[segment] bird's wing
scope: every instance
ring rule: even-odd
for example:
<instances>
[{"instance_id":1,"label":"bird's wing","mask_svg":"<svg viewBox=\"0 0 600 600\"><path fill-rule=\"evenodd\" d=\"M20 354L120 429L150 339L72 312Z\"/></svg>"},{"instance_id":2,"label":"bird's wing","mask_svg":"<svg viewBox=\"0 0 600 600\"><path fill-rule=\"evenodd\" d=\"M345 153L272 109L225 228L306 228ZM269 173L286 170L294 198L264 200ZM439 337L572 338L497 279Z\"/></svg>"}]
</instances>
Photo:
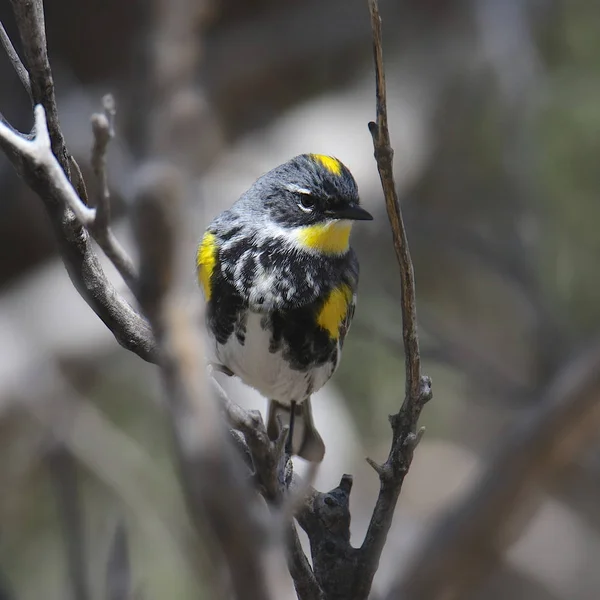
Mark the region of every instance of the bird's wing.
<instances>
[{"instance_id":1,"label":"bird's wing","mask_svg":"<svg viewBox=\"0 0 600 600\"><path fill-rule=\"evenodd\" d=\"M215 234L209 229L205 234L199 246L197 256L197 267L198 279L202 287L207 304L206 313L208 327L219 343L224 344L233 332L238 321L243 315L244 311L248 304L233 282L229 270L223 268L219 241Z\"/></svg>"},{"instance_id":2,"label":"bird's wing","mask_svg":"<svg viewBox=\"0 0 600 600\"><path fill-rule=\"evenodd\" d=\"M347 310L345 317L342 321L340 325L339 332L339 340L340 348L342 348L346 337L350 328L353 317L355 312L357 295L353 293L349 304Z\"/></svg>"}]
</instances>

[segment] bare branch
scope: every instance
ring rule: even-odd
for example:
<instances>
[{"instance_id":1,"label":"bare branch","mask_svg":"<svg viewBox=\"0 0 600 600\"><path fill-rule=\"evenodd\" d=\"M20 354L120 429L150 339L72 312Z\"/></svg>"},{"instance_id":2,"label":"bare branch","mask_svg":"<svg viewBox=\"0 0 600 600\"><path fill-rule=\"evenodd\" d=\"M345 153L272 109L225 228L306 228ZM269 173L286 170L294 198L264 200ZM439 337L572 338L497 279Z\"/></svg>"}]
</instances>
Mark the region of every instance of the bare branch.
<instances>
[{"instance_id":1,"label":"bare branch","mask_svg":"<svg viewBox=\"0 0 600 600\"><path fill-rule=\"evenodd\" d=\"M417 422L424 404L431 398L431 380L421 375L419 344L418 340L414 272L393 175L393 155L388 126L385 78L383 62L381 21L377 0L369 0L376 78L376 109L377 121L368 123L373 140L374 153L383 189L389 221L391 226L396 257L400 268L401 286L401 305L406 376L405 398L398 413L390 417L392 428L392 444L387 460L381 465L368 461L378 474L380 481L380 491L363 544L359 550L357 568L354 575L352 598L363 599L368 596L384 545L392 522L394 511L404 479L412 461L413 453L422 433L417 431Z\"/></svg>"},{"instance_id":2,"label":"bare branch","mask_svg":"<svg viewBox=\"0 0 600 600\"><path fill-rule=\"evenodd\" d=\"M114 117L116 113L116 108L114 100L111 95L107 95L103 97L104 113L94 113L91 118L94 141L92 149L91 162L94 173L98 180L99 190L96 203L97 213L96 218L97 224L101 227L107 228L110 221L110 191L108 185L108 179L106 167L106 158L108 146L114 135Z\"/></svg>"},{"instance_id":3,"label":"bare branch","mask_svg":"<svg viewBox=\"0 0 600 600\"><path fill-rule=\"evenodd\" d=\"M369 593L358 595L357 580L360 575L360 551L350 545L350 521L349 500L353 481L351 475L343 475L338 486L326 493L314 491L308 494L303 505L297 514L298 522L309 537L315 576L327 600L350 600L357 599L366 600Z\"/></svg>"},{"instance_id":4,"label":"bare branch","mask_svg":"<svg viewBox=\"0 0 600 600\"><path fill-rule=\"evenodd\" d=\"M295 525L292 521L289 526L287 546L288 568L293 579L296 592L299 600L325 600L325 597L319 585L309 562L303 551L301 544Z\"/></svg>"},{"instance_id":5,"label":"bare branch","mask_svg":"<svg viewBox=\"0 0 600 600\"><path fill-rule=\"evenodd\" d=\"M31 162L35 167L44 171L47 179L53 186L53 191L73 212L82 225L87 226L94 222L96 211L84 205L61 167L52 151L46 116L43 106L39 104L34 107L35 122L34 127L35 135L33 139L29 139L15 132L3 123L0 123L0 138L14 150L20 153L23 158Z\"/></svg>"},{"instance_id":6,"label":"bare branch","mask_svg":"<svg viewBox=\"0 0 600 600\"><path fill-rule=\"evenodd\" d=\"M525 530L527 520L532 517L531 503L545 484L576 459L597 436L600 425L600 344L597 343L564 368L527 418L520 416L514 430L473 489L459 505L441 518L424 543L403 577L389 592L387 599L406 598L413 600L457 599L465 597L467 591L479 582L501 558L503 552L513 540L518 531Z\"/></svg>"},{"instance_id":7,"label":"bare branch","mask_svg":"<svg viewBox=\"0 0 600 600\"><path fill-rule=\"evenodd\" d=\"M406 372L407 376L405 404L409 406L418 402L421 397L422 388L417 323L414 277L414 272L393 174L393 153L388 126L385 75L383 62L381 20L378 7L378 0L369 0L372 28L376 78L376 107L377 121L368 123L373 140L374 153L383 189L389 221L392 229L394 246L399 267L402 287L401 307L403 324L403 337L406 353Z\"/></svg>"},{"instance_id":8,"label":"bare branch","mask_svg":"<svg viewBox=\"0 0 600 600\"><path fill-rule=\"evenodd\" d=\"M6 31L1 21L0 22L0 42L4 48L13 67L30 98L32 98L31 85L28 71L23 64Z\"/></svg>"},{"instance_id":9,"label":"bare branch","mask_svg":"<svg viewBox=\"0 0 600 600\"><path fill-rule=\"evenodd\" d=\"M132 260L116 238L110 227L110 194L106 166L106 155L109 143L114 136L114 119L116 112L116 106L113 98L110 94L103 97L104 113L94 113L91 118L94 137L91 162L95 174L98 180L99 190L96 203L96 212L93 220L86 226L98 244L117 269L131 290L135 293L137 284L137 273Z\"/></svg>"},{"instance_id":10,"label":"bare branch","mask_svg":"<svg viewBox=\"0 0 600 600\"><path fill-rule=\"evenodd\" d=\"M180 241L186 229L182 213L184 182L176 169L159 165L148 165L141 179L140 190L136 199L133 225L140 252L139 300L154 329L163 353L161 365L174 440L189 514L199 533L212 532L218 544L207 544L215 567L225 559L236 598L252 600L270 599L263 561L264 552L255 543L265 536L256 517L258 513L256 498L244 476L239 462L226 438L217 403L204 391L204 358L198 328L190 313L189 303L179 288L181 276L187 274L180 250Z\"/></svg>"},{"instance_id":11,"label":"bare branch","mask_svg":"<svg viewBox=\"0 0 600 600\"><path fill-rule=\"evenodd\" d=\"M278 505L282 503L284 493L287 487L285 479L284 448L287 429L283 427L279 441L272 442L269 437L262 416L259 411L247 411L237 404L231 401L223 389L214 378L210 376L210 383L213 391L217 397L227 420L231 427L242 433L252 456L255 473L256 482L262 494L269 503Z\"/></svg>"},{"instance_id":12,"label":"bare branch","mask_svg":"<svg viewBox=\"0 0 600 600\"><path fill-rule=\"evenodd\" d=\"M401 306L406 370L406 386L405 397L398 413L390 417L392 428L392 445L387 459L381 466L369 458L369 462L380 478L380 491L362 547L356 549L350 545L350 521L349 500L352 483L352 477L344 474L338 487L327 493L312 491L297 515L298 521L309 537L316 580L328 599L367 600L387 536L404 479L412 461L414 450L425 430L416 428L423 405L431 398L431 380L421 375L419 346L418 339L413 267L395 186L392 167L393 152L388 129L385 84L381 43L381 23L376 0L369 0L371 14L376 75L377 123L368 123L373 138L374 152L383 189L401 276L402 290Z\"/></svg>"},{"instance_id":13,"label":"bare branch","mask_svg":"<svg viewBox=\"0 0 600 600\"><path fill-rule=\"evenodd\" d=\"M48 60L45 39L43 5L41 0L11 0L22 42L24 58L29 71L33 101L44 107L36 110L36 139L41 133L41 138L32 140L20 135L3 122L0 145L18 173L42 200L54 229L63 261L75 288L112 332L119 343L145 360L156 362L158 358L156 345L149 325L117 292L106 276L93 250L88 234L69 207L73 206L85 223L94 214L81 200L88 197L76 163L68 154L59 125L51 70ZM59 165L50 162L45 149L49 137L52 153ZM64 184L72 175L78 192L73 195L73 186ZM42 156L44 168L40 169L33 155ZM32 146L23 144L32 141Z\"/></svg>"},{"instance_id":14,"label":"bare branch","mask_svg":"<svg viewBox=\"0 0 600 600\"><path fill-rule=\"evenodd\" d=\"M113 333L120 343L146 360L156 362L156 347L150 327L116 291L107 279L91 247L87 234L77 223L93 228L96 210L85 205L68 179L52 151L44 109L40 104L34 108L35 122L35 136L30 139L16 132L4 123L0 122L0 144L13 164L21 173L34 191L44 199L53 223L59 231L57 235L64 261L75 287ZM107 252L108 256L121 253L124 257L122 263L131 262L118 245L112 247L115 252ZM115 243L114 238L106 238L107 244ZM65 213L67 207L73 212Z\"/></svg>"},{"instance_id":15,"label":"bare branch","mask_svg":"<svg viewBox=\"0 0 600 600\"><path fill-rule=\"evenodd\" d=\"M34 104L41 104L44 108L47 118L52 150L60 165L68 176L70 176L69 163L69 156L59 122L52 73L48 58L46 41L43 0L11 0L17 26L20 34L25 62L30 78L32 99Z\"/></svg>"},{"instance_id":16,"label":"bare branch","mask_svg":"<svg viewBox=\"0 0 600 600\"><path fill-rule=\"evenodd\" d=\"M282 428L278 439L274 443L270 440L261 415L258 411L247 411L229 399L226 393L210 372L215 368L211 366L209 370L209 381L230 426L241 433L244 439L243 456L246 460L245 451L249 452L255 483L265 499L274 510L275 523L274 530L280 522L286 531L286 552L288 568L300 600L320 600L324 595L316 579L311 566L301 546L293 521L295 513L303 510L307 496L318 494L311 488L318 466L312 464L306 480L302 481L292 473L292 463L284 453L285 443L289 431L287 426Z\"/></svg>"},{"instance_id":17,"label":"bare branch","mask_svg":"<svg viewBox=\"0 0 600 600\"><path fill-rule=\"evenodd\" d=\"M251 456L255 480L259 490L272 508L276 509L275 516L285 529L288 569L293 580L295 588L301 600L318 600L325 597L303 550L292 520L296 512L304 510L307 498L319 493L311 488L315 476L317 465L313 465L306 478L302 480L293 474L291 469L292 465L284 451L288 428L283 426L277 441L273 442L269 439L262 417L258 411L248 411L231 401L219 383L211 375L210 382L230 426L242 433Z\"/></svg>"}]
</instances>

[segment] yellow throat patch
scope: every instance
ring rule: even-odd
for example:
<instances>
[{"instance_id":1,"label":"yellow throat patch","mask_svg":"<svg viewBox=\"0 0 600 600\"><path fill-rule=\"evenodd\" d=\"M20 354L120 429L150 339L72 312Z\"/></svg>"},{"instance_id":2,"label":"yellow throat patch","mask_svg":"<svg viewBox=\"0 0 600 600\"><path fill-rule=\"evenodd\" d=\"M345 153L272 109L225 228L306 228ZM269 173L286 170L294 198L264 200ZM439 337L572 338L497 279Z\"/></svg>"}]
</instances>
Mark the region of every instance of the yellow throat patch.
<instances>
[{"instance_id":1,"label":"yellow throat patch","mask_svg":"<svg viewBox=\"0 0 600 600\"><path fill-rule=\"evenodd\" d=\"M339 336L340 328L347 314L352 298L352 293L350 289L347 285L343 285L338 288L333 289L330 293L319 313L317 319L319 326L328 331L331 338L336 340Z\"/></svg>"},{"instance_id":2,"label":"yellow throat patch","mask_svg":"<svg viewBox=\"0 0 600 600\"><path fill-rule=\"evenodd\" d=\"M342 254L349 249L349 240L352 226L352 222L345 220L339 220L297 228L295 231L296 235L296 239L302 248L327 254Z\"/></svg>"},{"instance_id":3,"label":"yellow throat patch","mask_svg":"<svg viewBox=\"0 0 600 600\"><path fill-rule=\"evenodd\" d=\"M317 154L310 154L310 156L314 161L319 163L329 172L337 176L341 175L342 169L342 165L339 160L333 157L325 155Z\"/></svg>"},{"instance_id":4,"label":"yellow throat patch","mask_svg":"<svg viewBox=\"0 0 600 600\"><path fill-rule=\"evenodd\" d=\"M198 279L202 286L206 300L210 300L211 294L211 287L210 283L213 272L217 263L217 252L216 237L211 232L206 232L197 250L197 263Z\"/></svg>"}]
</instances>

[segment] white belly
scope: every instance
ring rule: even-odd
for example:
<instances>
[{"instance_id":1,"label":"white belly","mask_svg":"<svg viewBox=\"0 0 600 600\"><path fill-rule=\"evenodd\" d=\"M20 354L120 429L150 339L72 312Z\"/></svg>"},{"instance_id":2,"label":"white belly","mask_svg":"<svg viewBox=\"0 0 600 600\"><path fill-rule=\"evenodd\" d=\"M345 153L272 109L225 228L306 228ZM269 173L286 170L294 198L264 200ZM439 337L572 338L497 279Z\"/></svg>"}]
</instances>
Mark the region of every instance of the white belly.
<instances>
[{"instance_id":1,"label":"white belly","mask_svg":"<svg viewBox=\"0 0 600 600\"><path fill-rule=\"evenodd\" d=\"M224 345L218 344L212 339L213 360L227 367L246 384L254 388L267 398L277 400L286 405L292 401L301 402L307 397L307 389L311 393L316 392L329 380L336 366L329 363L313 368L307 373L292 369L282 355L282 349L274 353L269 352L270 331L261 328L261 314L250 312L247 316L245 342L241 345L236 335L232 334Z\"/></svg>"}]
</instances>

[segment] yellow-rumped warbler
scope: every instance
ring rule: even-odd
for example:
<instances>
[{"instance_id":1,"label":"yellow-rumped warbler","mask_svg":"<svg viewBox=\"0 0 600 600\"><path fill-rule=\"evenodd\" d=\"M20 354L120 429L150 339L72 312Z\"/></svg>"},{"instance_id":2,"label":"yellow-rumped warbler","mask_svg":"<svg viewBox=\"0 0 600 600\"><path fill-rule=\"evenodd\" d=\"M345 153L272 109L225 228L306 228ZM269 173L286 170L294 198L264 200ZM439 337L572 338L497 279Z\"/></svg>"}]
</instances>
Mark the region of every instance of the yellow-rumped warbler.
<instances>
[{"instance_id":1,"label":"yellow-rumped warbler","mask_svg":"<svg viewBox=\"0 0 600 600\"><path fill-rule=\"evenodd\" d=\"M360 205L356 182L348 169L337 158L316 154L305 154L296 157L261 176L232 207L219 215L209 226L198 248L197 259L198 277L207 303L206 316L210 341L208 351L209 361L253 387L269 400L268 433L273 440L279 433L279 417L289 422L289 450L310 461L321 462L325 451L324 444L314 425L309 397L328 381L339 363L343 343L354 313L359 270L357 258L349 243L352 221L373 219Z\"/></svg>"}]
</instances>

